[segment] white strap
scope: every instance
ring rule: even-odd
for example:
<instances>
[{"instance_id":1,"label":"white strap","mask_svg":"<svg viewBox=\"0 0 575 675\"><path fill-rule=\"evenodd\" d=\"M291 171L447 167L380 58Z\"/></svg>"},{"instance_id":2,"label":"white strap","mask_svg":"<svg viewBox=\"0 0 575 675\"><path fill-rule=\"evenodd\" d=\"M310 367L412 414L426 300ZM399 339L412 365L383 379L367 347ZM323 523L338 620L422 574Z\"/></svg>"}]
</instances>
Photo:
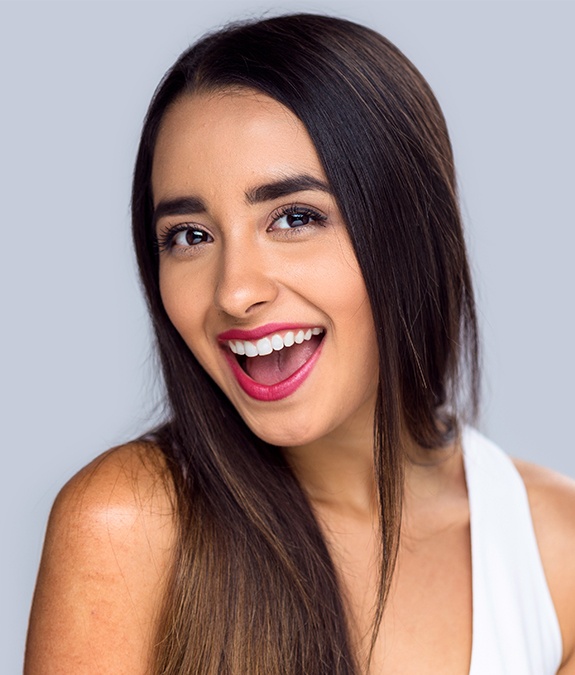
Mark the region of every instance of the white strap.
<instances>
[{"instance_id":1,"label":"white strap","mask_svg":"<svg viewBox=\"0 0 575 675\"><path fill-rule=\"evenodd\" d=\"M470 675L555 675L562 660L562 640L558 621L545 576L536 540L525 486L513 463L499 448L472 429L466 429L463 438L464 463L469 497L471 528L473 601L473 642Z\"/></svg>"}]
</instances>

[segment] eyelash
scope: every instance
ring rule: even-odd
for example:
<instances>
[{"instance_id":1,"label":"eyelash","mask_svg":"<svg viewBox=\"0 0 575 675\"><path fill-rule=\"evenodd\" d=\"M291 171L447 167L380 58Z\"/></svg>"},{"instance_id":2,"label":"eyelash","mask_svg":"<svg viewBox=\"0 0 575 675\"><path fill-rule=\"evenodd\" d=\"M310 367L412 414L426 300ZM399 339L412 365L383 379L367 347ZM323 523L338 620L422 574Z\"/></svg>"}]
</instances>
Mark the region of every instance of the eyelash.
<instances>
[{"instance_id":1,"label":"eyelash","mask_svg":"<svg viewBox=\"0 0 575 675\"><path fill-rule=\"evenodd\" d=\"M160 253L173 248L174 244L174 240L179 233L191 230L209 236L207 232L199 227L195 227L188 223L182 223L169 227L165 232L156 235L156 242L157 248Z\"/></svg>"},{"instance_id":2,"label":"eyelash","mask_svg":"<svg viewBox=\"0 0 575 675\"><path fill-rule=\"evenodd\" d=\"M297 227L281 228L287 236L293 236L297 230L305 229L318 225L322 225L327 218L316 210L309 207L303 207L296 204L282 207L273 213L271 217L272 223L268 226L267 231L275 231L271 228L282 218L292 216L298 216L302 218L308 218L314 223L306 223ZM159 252L164 252L174 247L174 240L178 234L189 230L196 231L211 238L209 234L199 227L195 227L188 223L181 223L171 227L164 232L156 236L156 244ZM189 245L190 249L194 245Z\"/></svg>"},{"instance_id":3,"label":"eyelash","mask_svg":"<svg viewBox=\"0 0 575 675\"><path fill-rule=\"evenodd\" d=\"M288 216L297 216L306 217L313 221L311 225L307 223L298 227L292 228L286 228L286 232L289 231L294 232L298 230L317 225L323 225L327 218L316 210L309 207L303 207L297 204L293 204L291 205L282 207L272 214L272 222L268 229L269 232L273 225L278 222L281 218Z\"/></svg>"}]
</instances>

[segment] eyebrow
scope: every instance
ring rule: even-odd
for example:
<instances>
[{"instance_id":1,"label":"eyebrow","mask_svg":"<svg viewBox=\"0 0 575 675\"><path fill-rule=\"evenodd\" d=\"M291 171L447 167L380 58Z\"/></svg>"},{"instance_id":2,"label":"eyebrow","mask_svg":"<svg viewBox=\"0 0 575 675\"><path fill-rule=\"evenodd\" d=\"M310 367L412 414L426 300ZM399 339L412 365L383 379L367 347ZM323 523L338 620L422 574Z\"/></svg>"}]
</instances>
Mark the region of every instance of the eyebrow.
<instances>
[{"instance_id":1,"label":"eyebrow","mask_svg":"<svg viewBox=\"0 0 575 675\"><path fill-rule=\"evenodd\" d=\"M332 194L329 185L323 181L308 174L300 174L261 185L245 192L246 201L251 205L277 199L295 193L310 190L314 190ZM166 216L205 213L207 209L202 200L194 196L190 195L160 201L154 211L152 222L154 227L159 219Z\"/></svg>"},{"instance_id":2,"label":"eyebrow","mask_svg":"<svg viewBox=\"0 0 575 675\"><path fill-rule=\"evenodd\" d=\"M152 224L154 228L160 218L167 216L192 214L206 212L205 206L201 200L193 196L184 196L160 201L154 211L152 219Z\"/></svg>"},{"instance_id":3,"label":"eyebrow","mask_svg":"<svg viewBox=\"0 0 575 675\"><path fill-rule=\"evenodd\" d=\"M249 204L254 204L272 200L298 192L310 190L316 190L328 193L331 193L329 186L324 182L308 174L300 174L259 186L246 192L246 198Z\"/></svg>"}]
</instances>

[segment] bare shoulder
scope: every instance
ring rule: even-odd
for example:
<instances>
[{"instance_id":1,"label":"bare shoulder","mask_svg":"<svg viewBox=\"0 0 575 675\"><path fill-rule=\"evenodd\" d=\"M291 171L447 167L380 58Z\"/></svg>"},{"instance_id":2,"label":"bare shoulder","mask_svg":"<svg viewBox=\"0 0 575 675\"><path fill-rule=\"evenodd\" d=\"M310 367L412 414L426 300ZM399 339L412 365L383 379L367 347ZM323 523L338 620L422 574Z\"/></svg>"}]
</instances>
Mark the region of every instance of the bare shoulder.
<instances>
[{"instance_id":1,"label":"bare shoulder","mask_svg":"<svg viewBox=\"0 0 575 675\"><path fill-rule=\"evenodd\" d=\"M51 511L31 615L26 656L25 675L60 673L80 675L91 673L146 673L150 646L160 605L171 565L176 533L175 498L166 464L160 451L150 443L132 443L107 451L73 477L61 490Z\"/></svg>"},{"instance_id":2,"label":"bare shoulder","mask_svg":"<svg viewBox=\"0 0 575 675\"><path fill-rule=\"evenodd\" d=\"M70 506L79 517L95 517L98 523L101 515L106 515L106 525L115 525L115 520L110 521L111 509L120 511L133 509L149 523L154 523L158 520L165 522L164 517L174 513L174 496L168 468L163 454L153 443L137 441L111 449L99 456L74 476L61 490L55 502L51 517L53 519L70 512Z\"/></svg>"},{"instance_id":3,"label":"bare shoulder","mask_svg":"<svg viewBox=\"0 0 575 675\"><path fill-rule=\"evenodd\" d=\"M526 486L531 509L534 527L544 568L561 627L564 647L564 663L560 672L565 675L575 673L575 481L554 471L519 460L513 460Z\"/></svg>"},{"instance_id":4,"label":"bare shoulder","mask_svg":"<svg viewBox=\"0 0 575 675\"><path fill-rule=\"evenodd\" d=\"M539 543L555 553L571 551L575 553L575 480L549 469L516 459L514 463L524 481L528 495L535 528Z\"/></svg>"}]
</instances>

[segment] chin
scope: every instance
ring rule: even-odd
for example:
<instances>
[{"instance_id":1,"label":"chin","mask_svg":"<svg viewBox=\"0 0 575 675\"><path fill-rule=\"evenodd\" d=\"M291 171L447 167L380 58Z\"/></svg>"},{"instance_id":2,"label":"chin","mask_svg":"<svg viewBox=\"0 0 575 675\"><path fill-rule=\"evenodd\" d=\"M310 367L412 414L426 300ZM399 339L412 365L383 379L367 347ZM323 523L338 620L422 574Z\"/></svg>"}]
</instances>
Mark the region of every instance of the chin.
<instances>
[{"instance_id":1,"label":"chin","mask_svg":"<svg viewBox=\"0 0 575 675\"><path fill-rule=\"evenodd\" d=\"M261 420L257 420L253 424L246 420L246 424L250 427L254 434L264 441L273 445L281 447L295 447L304 445L320 439L324 435L319 430L305 427L300 422L296 422L292 419L285 427L278 423L262 424Z\"/></svg>"}]
</instances>

